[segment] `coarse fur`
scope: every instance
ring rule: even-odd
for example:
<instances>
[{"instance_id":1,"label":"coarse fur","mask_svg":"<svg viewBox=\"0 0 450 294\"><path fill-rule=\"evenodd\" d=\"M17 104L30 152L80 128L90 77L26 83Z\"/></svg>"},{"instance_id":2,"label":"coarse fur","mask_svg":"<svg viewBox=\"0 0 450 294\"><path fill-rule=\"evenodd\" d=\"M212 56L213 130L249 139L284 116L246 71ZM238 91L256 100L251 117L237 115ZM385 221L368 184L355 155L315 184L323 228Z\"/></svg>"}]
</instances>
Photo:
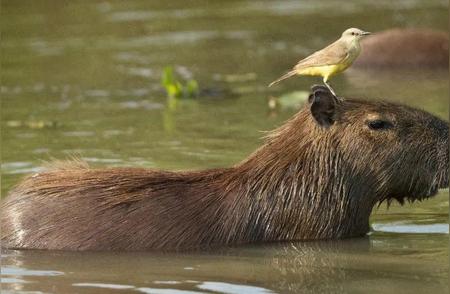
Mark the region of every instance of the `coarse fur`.
<instances>
[{"instance_id":1,"label":"coarse fur","mask_svg":"<svg viewBox=\"0 0 450 294\"><path fill-rule=\"evenodd\" d=\"M246 159L233 167L198 171L174 172L137 168L114 168L92 169L82 162L60 162L47 170L24 179L4 200L1 207L2 246L9 248L79 250L183 250L258 242L345 238L365 235L369 229L369 216L374 205L383 201L421 200L436 194L438 188L448 187L448 124L425 112L397 104L349 99L338 102L325 87L315 86L311 98L311 102L283 125L268 135L264 144Z\"/></svg>"}]
</instances>

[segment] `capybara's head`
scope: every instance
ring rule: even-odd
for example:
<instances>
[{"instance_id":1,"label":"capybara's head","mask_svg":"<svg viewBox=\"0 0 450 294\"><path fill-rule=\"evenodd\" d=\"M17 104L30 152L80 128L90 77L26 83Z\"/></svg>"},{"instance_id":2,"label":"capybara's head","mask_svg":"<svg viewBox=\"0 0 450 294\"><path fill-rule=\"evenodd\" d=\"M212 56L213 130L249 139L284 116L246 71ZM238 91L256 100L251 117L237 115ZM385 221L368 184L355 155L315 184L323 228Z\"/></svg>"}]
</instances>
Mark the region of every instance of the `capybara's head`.
<instances>
[{"instance_id":1,"label":"capybara's head","mask_svg":"<svg viewBox=\"0 0 450 294\"><path fill-rule=\"evenodd\" d=\"M323 160L336 165L328 167L337 172L337 179L346 180L359 186L365 186L374 192L371 201L382 203L385 199L389 203L394 199L402 203L406 200L410 201L419 200L435 195L438 189L448 187L449 151L448 139L449 131L448 123L424 111L401 105L385 102L374 102L349 99L342 101L334 97L326 87L314 86L310 99L310 107L308 123L316 125L309 128L318 153L322 153ZM352 189L351 185L347 185L346 189ZM330 171L329 176L336 176ZM360 195L365 198L370 195ZM321 151L326 149L332 152Z\"/></svg>"}]
</instances>

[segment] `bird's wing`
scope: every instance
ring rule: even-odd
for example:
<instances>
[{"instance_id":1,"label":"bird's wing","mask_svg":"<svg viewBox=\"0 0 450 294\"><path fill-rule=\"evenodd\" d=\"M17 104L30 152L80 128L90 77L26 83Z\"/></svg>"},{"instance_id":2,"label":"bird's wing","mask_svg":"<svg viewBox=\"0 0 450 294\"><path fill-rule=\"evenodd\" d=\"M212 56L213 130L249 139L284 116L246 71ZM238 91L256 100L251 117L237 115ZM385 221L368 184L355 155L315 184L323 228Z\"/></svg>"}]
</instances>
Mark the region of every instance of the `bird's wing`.
<instances>
[{"instance_id":1,"label":"bird's wing","mask_svg":"<svg viewBox=\"0 0 450 294\"><path fill-rule=\"evenodd\" d=\"M344 43L336 41L323 49L316 52L302 60L300 60L294 68L296 70L314 66L321 66L339 64L345 60L348 56L348 52L347 48Z\"/></svg>"}]
</instances>

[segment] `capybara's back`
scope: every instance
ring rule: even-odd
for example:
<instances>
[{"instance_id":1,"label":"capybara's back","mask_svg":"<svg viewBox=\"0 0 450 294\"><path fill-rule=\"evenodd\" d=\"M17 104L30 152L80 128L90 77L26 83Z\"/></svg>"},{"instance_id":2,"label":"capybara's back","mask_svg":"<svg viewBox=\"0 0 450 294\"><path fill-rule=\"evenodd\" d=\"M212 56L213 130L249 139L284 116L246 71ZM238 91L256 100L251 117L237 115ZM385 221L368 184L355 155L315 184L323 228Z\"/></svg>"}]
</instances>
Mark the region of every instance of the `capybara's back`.
<instances>
[{"instance_id":1,"label":"capybara's back","mask_svg":"<svg viewBox=\"0 0 450 294\"><path fill-rule=\"evenodd\" d=\"M27 178L11 191L10 195L3 201L1 218L2 228L2 246L12 248L82 250L136 250L164 248L173 250L180 242L185 248L199 244L198 233L207 228L210 219L201 217L206 206L218 206L215 210L220 211L219 201L204 203L198 198L207 191L212 194L213 185L207 185L220 171L207 172L208 182L203 174L197 173L184 174L133 168L91 169L81 162L66 162L49 168L45 171ZM220 229L212 227L220 224L209 224L209 229ZM215 240L202 240L211 242Z\"/></svg>"}]
</instances>

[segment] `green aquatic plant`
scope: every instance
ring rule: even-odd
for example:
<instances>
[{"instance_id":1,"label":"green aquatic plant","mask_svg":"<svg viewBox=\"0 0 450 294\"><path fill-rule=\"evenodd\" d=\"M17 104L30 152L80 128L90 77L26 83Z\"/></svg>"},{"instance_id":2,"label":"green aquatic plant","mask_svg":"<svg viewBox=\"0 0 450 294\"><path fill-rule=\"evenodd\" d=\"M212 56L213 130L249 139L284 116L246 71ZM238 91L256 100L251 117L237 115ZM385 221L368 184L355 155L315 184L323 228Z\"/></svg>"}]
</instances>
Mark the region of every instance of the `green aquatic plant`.
<instances>
[{"instance_id":1,"label":"green aquatic plant","mask_svg":"<svg viewBox=\"0 0 450 294\"><path fill-rule=\"evenodd\" d=\"M193 98L198 96L199 92L199 87L197 81L193 79L188 80L183 83L176 79L173 69L170 65L164 68L161 82L164 87L169 98Z\"/></svg>"}]
</instances>

